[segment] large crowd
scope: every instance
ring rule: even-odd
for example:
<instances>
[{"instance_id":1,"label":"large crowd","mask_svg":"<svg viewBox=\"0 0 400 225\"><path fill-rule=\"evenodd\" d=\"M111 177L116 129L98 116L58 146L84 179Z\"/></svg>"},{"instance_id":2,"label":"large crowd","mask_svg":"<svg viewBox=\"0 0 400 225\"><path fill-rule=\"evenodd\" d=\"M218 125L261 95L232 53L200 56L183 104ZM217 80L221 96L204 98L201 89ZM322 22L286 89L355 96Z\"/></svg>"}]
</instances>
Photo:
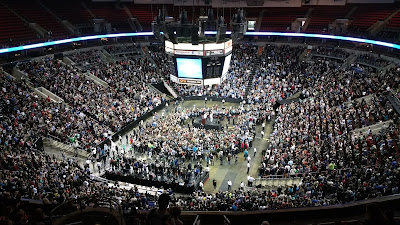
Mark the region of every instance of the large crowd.
<instances>
[{"instance_id":1,"label":"large crowd","mask_svg":"<svg viewBox=\"0 0 400 225\"><path fill-rule=\"evenodd\" d=\"M357 62L365 63L369 65L372 65L378 68L383 68L390 64L390 62L380 57L378 57L368 54L362 54L364 55L359 55L357 59Z\"/></svg>"},{"instance_id":2,"label":"large crowd","mask_svg":"<svg viewBox=\"0 0 400 225\"><path fill-rule=\"evenodd\" d=\"M313 54L325 56L340 58L340 59L344 60L350 56L350 53L344 50L336 48L320 46L312 50L311 54Z\"/></svg>"},{"instance_id":3,"label":"large crowd","mask_svg":"<svg viewBox=\"0 0 400 225\"><path fill-rule=\"evenodd\" d=\"M87 65L87 69L94 75L104 80L108 85L99 84L80 71L77 67L71 65L67 65L60 61L50 58L45 58L40 60L21 63L18 66L19 69L26 72L30 81L37 87L44 87L61 98L73 108L78 109L94 118L101 124L110 127L114 133L123 127L151 110L165 101L162 96L155 92L151 91L144 81L149 78L149 74L151 74L151 67L149 62L139 58L132 60L119 62L118 64L108 63L100 61L97 64L92 62ZM74 59L79 56L72 55Z\"/></svg>"},{"instance_id":4,"label":"large crowd","mask_svg":"<svg viewBox=\"0 0 400 225\"><path fill-rule=\"evenodd\" d=\"M171 204L186 210L250 210L318 206L349 202L398 193L400 176L398 167L399 123L398 115L385 97L385 92L390 91L398 95L400 70L396 68L381 72L369 73L346 70L339 66L318 61L304 62L298 58L305 48L298 47L266 45L262 54L257 56L258 46L250 44L242 44L234 47L231 65L227 78L222 84L205 87L174 85L180 96L213 96L246 99L248 104L242 103L239 107L176 109L169 113L155 113L148 122L140 122L137 128L125 136L119 136L118 144L95 149L98 160L104 160L99 170L110 164L110 171L140 176L144 179L176 180L187 183L198 173L209 170L209 165L220 159L220 164L233 163L240 152L250 149L254 138L256 125L271 120L273 127L268 148L263 151L263 159L258 171L260 176L302 177L302 182L298 185L266 190L251 188L218 192L214 194L206 193L200 189L191 195L178 197L169 190L172 197ZM45 58L18 63L18 69L27 73L27 79L20 81L13 80L0 71L1 97L0 178L1 220L22 224L29 220L42 220L35 213L25 212L19 200L23 198L42 200L45 215L55 206L67 200L92 195L99 195L117 199L121 205L147 209L153 207L148 203L158 198L134 189L128 190L94 181L90 167L79 165L72 159L54 157L35 149L34 142L38 137L48 135L75 142L88 149L96 146L129 123L137 119L165 101L161 95L150 90L146 83L153 78L159 79L170 72L160 47L149 47L151 59L138 57L113 63L102 60L95 51L70 55L71 60L78 61L78 65L67 65L57 59ZM194 119L205 114L218 121L223 121L221 130L207 130L193 126ZM45 88L62 98L66 104L55 103L49 98L40 98L31 90L31 86ZM279 106L276 110L271 109L276 101L288 99L297 93L306 99ZM83 72L88 72L104 81L107 85L96 83ZM372 131L369 126L387 122L388 127ZM330 55L341 56L346 53L320 49ZM381 67L388 64L372 59ZM364 60L373 60L362 55ZM251 71L255 76L250 80Z\"/></svg>"}]
</instances>

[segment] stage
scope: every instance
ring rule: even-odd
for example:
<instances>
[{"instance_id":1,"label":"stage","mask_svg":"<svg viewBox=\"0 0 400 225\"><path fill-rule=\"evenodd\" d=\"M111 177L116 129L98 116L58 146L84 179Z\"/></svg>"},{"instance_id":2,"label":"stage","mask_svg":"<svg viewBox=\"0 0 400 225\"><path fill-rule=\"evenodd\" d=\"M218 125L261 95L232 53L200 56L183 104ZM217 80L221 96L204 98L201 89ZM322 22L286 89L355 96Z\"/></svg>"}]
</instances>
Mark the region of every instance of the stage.
<instances>
[{"instance_id":1,"label":"stage","mask_svg":"<svg viewBox=\"0 0 400 225\"><path fill-rule=\"evenodd\" d=\"M202 118L202 117L198 117L194 119L193 127L199 128L210 129L221 130L222 127L219 121L219 119L215 118L211 121L209 117L208 117L205 119Z\"/></svg>"}]
</instances>

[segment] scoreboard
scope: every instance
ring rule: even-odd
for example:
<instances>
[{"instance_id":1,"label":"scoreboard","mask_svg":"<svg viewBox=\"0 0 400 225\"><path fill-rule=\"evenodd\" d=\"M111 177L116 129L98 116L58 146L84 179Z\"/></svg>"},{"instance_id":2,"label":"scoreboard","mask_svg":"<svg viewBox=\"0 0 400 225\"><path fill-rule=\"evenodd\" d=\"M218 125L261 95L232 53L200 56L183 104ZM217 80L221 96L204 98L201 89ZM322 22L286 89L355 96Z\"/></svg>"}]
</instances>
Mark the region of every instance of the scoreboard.
<instances>
[{"instance_id":1,"label":"scoreboard","mask_svg":"<svg viewBox=\"0 0 400 225\"><path fill-rule=\"evenodd\" d=\"M165 40L165 51L169 56L169 61L171 69L170 80L177 83L191 85L207 85L220 84L226 77L227 72L228 72L231 59L232 47L232 40L230 39L222 43L199 43L198 45L194 45L191 43L181 43L175 44L169 41Z\"/></svg>"}]
</instances>

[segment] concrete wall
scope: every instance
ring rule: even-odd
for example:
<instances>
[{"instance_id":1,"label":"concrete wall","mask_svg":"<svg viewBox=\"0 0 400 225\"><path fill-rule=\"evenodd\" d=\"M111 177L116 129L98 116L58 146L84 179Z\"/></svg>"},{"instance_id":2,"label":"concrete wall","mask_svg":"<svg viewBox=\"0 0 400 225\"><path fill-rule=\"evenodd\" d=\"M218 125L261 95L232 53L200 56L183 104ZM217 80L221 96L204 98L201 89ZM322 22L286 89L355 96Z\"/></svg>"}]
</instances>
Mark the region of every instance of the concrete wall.
<instances>
[{"instance_id":1,"label":"concrete wall","mask_svg":"<svg viewBox=\"0 0 400 225\"><path fill-rule=\"evenodd\" d=\"M84 75L92 80L97 84L101 85L105 87L106 87L110 86L106 83L108 82L106 82L90 73L91 72L87 72L82 74Z\"/></svg>"},{"instance_id":2,"label":"concrete wall","mask_svg":"<svg viewBox=\"0 0 400 225\"><path fill-rule=\"evenodd\" d=\"M68 65L73 65L74 63L69 57L65 56L63 58L63 62Z\"/></svg>"},{"instance_id":3,"label":"concrete wall","mask_svg":"<svg viewBox=\"0 0 400 225\"><path fill-rule=\"evenodd\" d=\"M5 71L2 72L9 78L13 80L17 79L12 75Z\"/></svg>"},{"instance_id":4,"label":"concrete wall","mask_svg":"<svg viewBox=\"0 0 400 225\"><path fill-rule=\"evenodd\" d=\"M21 71L15 67L14 66L12 73L13 77L14 77L18 80L22 79L24 77L28 75L24 72L22 71Z\"/></svg>"},{"instance_id":5,"label":"concrete wall","mask_svg":"<svg viewBox=\"0 0 400 225\"><path fill-rule=\"evenodd\" d=\"M35 88L36 92L37 91L42 93L39 95L43 96L43 94L46 99L47 97L48 96L49 96L51 100L55 102L60 103L64 102L64 100L58 96L51 92L45 88L43 87L38 87L40 88Z\"/></svg>"}]
</instances>

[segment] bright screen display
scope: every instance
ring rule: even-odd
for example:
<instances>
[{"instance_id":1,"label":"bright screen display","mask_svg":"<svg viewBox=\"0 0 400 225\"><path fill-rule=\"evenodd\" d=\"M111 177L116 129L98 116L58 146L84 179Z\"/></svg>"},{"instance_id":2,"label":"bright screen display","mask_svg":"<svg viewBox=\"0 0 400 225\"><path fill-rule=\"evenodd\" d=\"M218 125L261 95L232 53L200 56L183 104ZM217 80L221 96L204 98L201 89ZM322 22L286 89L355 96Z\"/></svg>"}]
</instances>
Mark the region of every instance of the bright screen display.
<instances>
[{"instance_id":1,"label":"bright screen display","mask_svg":"<svg viewBox=\"0 0 400 225\"><path fill-rule=\"evenodd\" d=\"M180 58L176 58L177 63L177 67L178 77L184 78L201 79L203 78L202 71L202 60L200 59Z\"/></svg>"},{"instance_id":2,"label":"bright screen display","mask_svg":"<svg viewBox=\"0 0 400 225\"><path fill-rule=\"evenodd\" d=\"M227 73L230 66L231 58L232 58L232 54L231 54L227 56L226 55L224 62L223 68L222 75L225 75Z\"/></svg>"},{"instance_id":3,"label":"bright screen display","mask_svg":"<svg viewBox=\"0 0 400 225\"><path fill-rule=\"evenodd\" d=\"M248 21L248 30L255 30L256 21Z\"/></svg>"}]
</instances>

